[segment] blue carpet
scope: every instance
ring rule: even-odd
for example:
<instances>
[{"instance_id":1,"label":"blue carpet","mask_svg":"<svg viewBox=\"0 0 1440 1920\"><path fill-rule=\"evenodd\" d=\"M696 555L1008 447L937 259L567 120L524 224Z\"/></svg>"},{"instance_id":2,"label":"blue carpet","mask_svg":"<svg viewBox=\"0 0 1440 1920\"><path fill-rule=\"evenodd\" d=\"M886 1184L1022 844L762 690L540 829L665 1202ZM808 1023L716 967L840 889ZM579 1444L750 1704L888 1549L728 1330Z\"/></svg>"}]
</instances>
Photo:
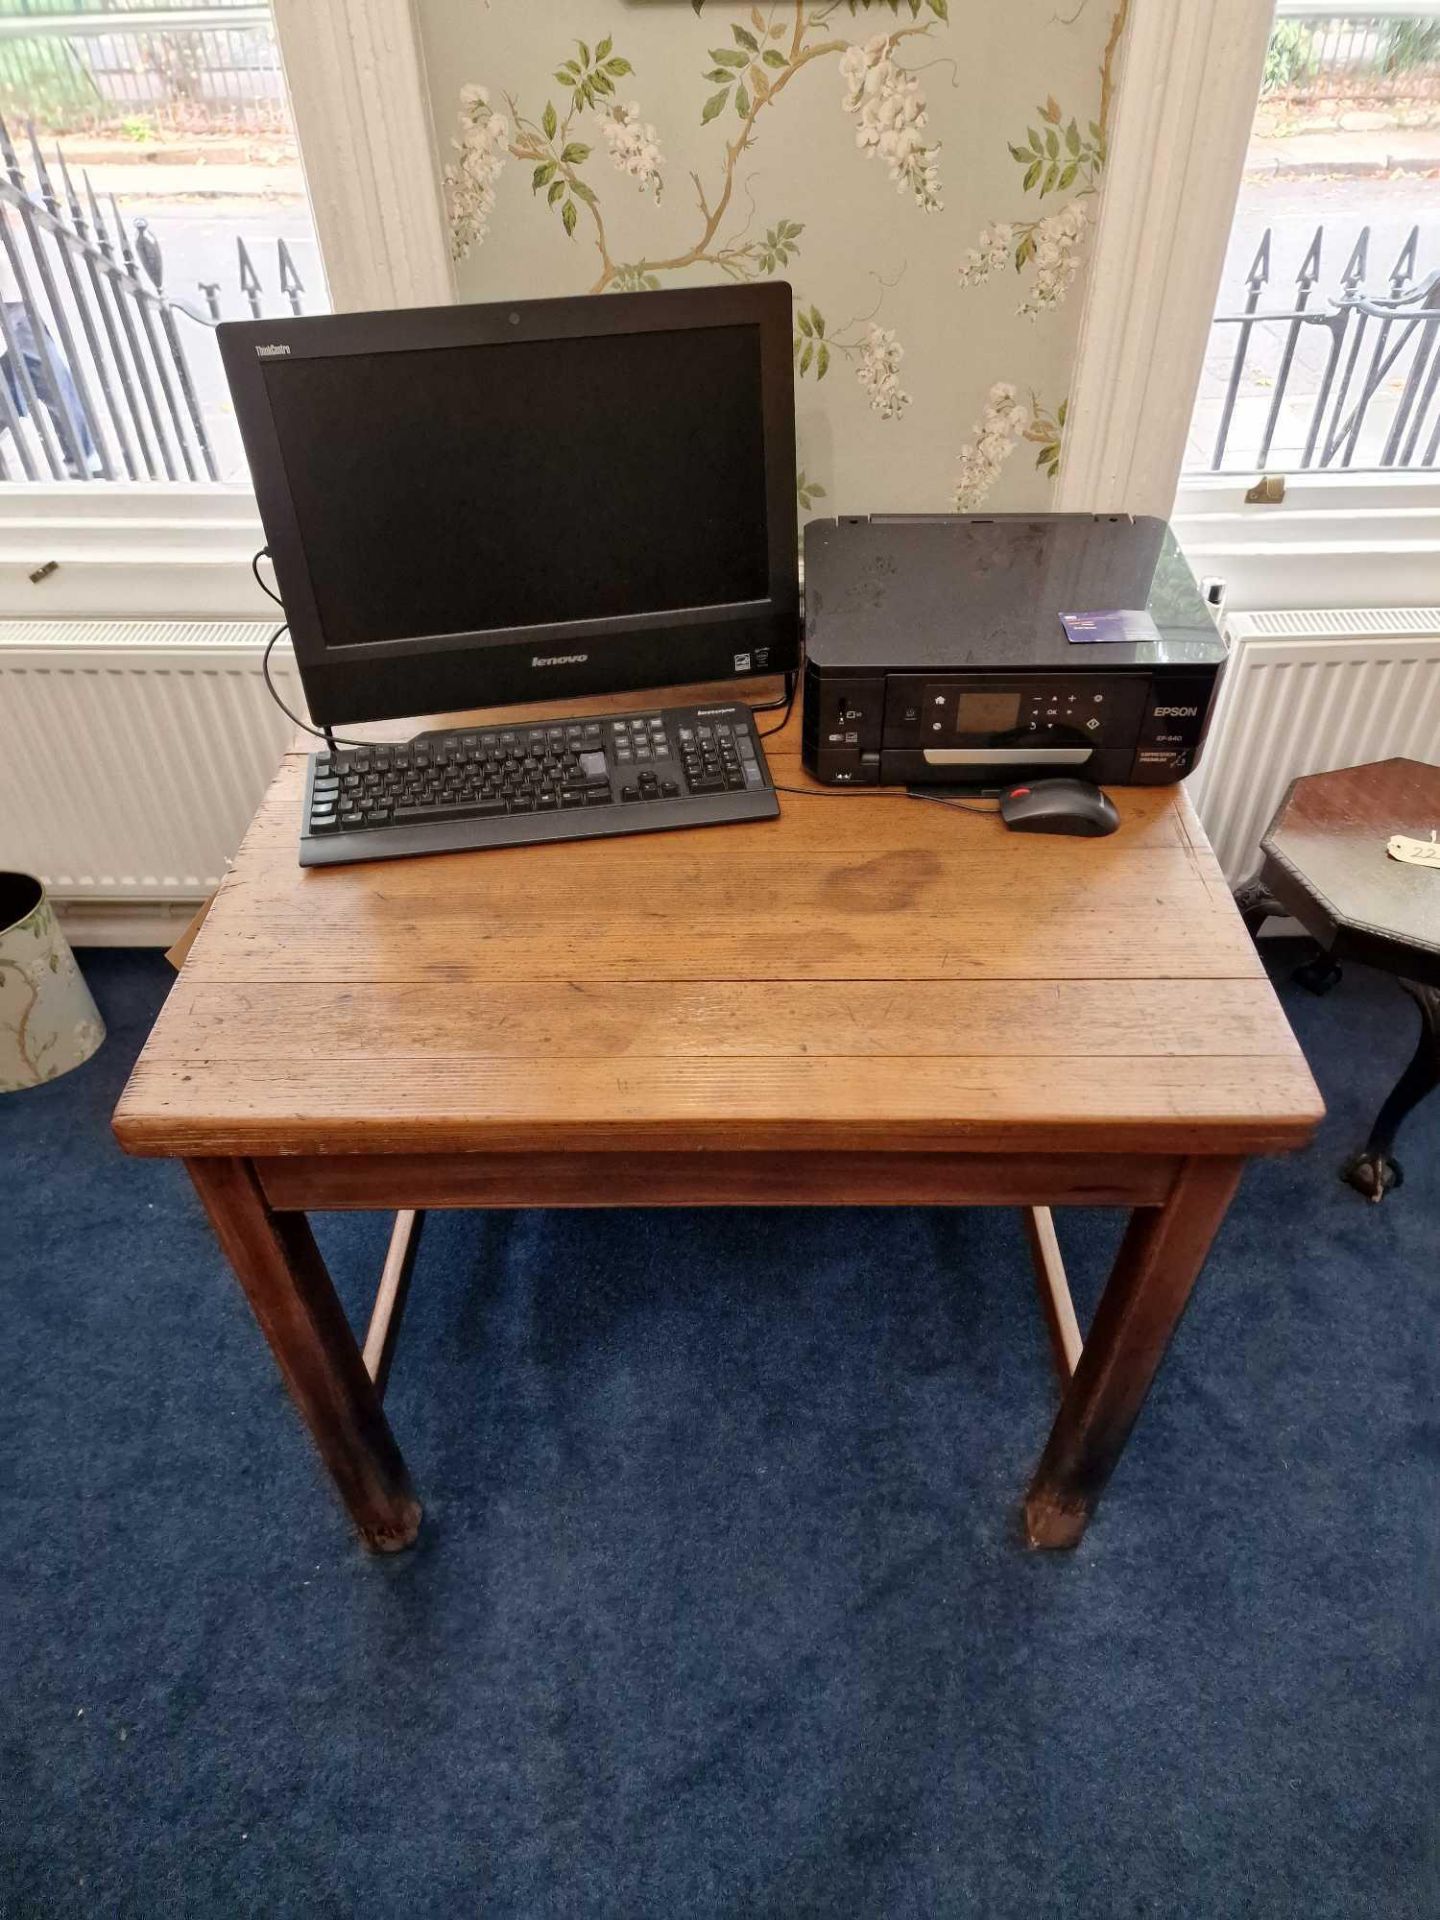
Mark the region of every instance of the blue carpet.
<instances>
[{"instance_id":1,"label":"blue carpet","mask_svg":"<svg viewBox=\"0 0 1440 1920\"><path fill-rule=\"evenodd\" d=\"M7 1552L0 1640L0 1913L6 1915L965 1916L1405 1916L1435 1913L1433 1682L1436 1540L1434 1288L1440 1275L1440 1101L1411 1123L1403 1192L1370 1208L1334 1175L1411 1047L1413 1008L1358 967L1328 1000L1283 989L1332 1111L1310 1154L1253 1168L1108 1498L1077 1556L1030 1556L1018 1544L1017 1500L1049 1421L1054 1391L1017 1221L1007 1213L510 1214L432 1218L388 1404L428 1508L420 1547L381 1561L354 1546L180 1169L122 1157L107 1117L170 978L157 954L84 955L111 1037L88 1068L0 1104L3 1450ZM383 1225L358 1215L319 1228L357 1315L378 1270ZM1083 1312L1119 1230L1115 1215L1062 1218Z\"/></svg>"}]
</instances>

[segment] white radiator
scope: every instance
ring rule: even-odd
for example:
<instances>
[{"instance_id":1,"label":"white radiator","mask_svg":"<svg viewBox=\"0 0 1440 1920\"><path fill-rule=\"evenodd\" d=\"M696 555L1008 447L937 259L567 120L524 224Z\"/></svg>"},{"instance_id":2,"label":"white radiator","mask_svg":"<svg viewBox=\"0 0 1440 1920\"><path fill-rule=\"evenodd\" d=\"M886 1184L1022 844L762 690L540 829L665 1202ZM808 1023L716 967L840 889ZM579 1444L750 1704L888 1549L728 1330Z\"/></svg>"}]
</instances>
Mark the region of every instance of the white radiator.
<instances>
[{"instance_id":1,"label":"white radiator","mask_svg":"<svg viewBox=\"0 0 1440 1920\"><path fill-rule=\"evenodd\" d=\"M192 904L207 897L219 882L294 731L264 690L260 658L274 625L261 622L68 622L0 621L0 866L37 873L64 909L65 903ZM305 710L288 642L279 643L270 662L280 696L299 714Z\"/></svg>"},{"instance_id":2,"label":"white radiator","mask_svg":"<svg viewBox=\"0 0 1440 1920\"><path fill-rule=\"evenodd\" d=\"M1236 613L1224 621L1231 654L1200 768L1187 786L1230 884L1235 888L1254 876L1259 860L1259 842L1290 781L1298 776L1397 756L1440 764L1440 608Z\"/></svg>"}]
</instances>

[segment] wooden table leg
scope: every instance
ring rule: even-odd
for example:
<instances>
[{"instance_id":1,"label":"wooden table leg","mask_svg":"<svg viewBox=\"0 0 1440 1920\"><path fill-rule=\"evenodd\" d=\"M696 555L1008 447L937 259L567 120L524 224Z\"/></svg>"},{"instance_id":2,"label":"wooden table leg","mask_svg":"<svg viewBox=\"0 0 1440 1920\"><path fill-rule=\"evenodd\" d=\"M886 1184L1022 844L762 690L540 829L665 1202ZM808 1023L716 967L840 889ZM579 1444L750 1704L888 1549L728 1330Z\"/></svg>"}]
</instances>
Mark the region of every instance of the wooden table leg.
<instances>
[{"instance_id":1,"label":"wooden table leg","mask_svg":"<svg viewBox=\"0 0 1440 1920\"><path fill-rule=\"evenodd\" d=\"M1183 1163L1171 1193L1161 1207L1135 1209L1024 1505L1028 1536L1035 1547L1059 1548L1077 1545L1119 1457L1240 1178L1244 1162L1235 1158L1192 1157Z\"/></svg>"},{"instance_id":2,"label":"wooden table leg","mask_svg":"<svg viewBox=\"0 0 1440 1920\"><path fill-rule=\"evenodd\" d=\"M366 1546L382 1552L408 1547L417 1531L422 1513L402 1458L304 1213L276 1213L268 1203L250 1161L242 1158L195 1158L185 1163L217 1234L329 1472Z\"/></svg>"}]
</instances>

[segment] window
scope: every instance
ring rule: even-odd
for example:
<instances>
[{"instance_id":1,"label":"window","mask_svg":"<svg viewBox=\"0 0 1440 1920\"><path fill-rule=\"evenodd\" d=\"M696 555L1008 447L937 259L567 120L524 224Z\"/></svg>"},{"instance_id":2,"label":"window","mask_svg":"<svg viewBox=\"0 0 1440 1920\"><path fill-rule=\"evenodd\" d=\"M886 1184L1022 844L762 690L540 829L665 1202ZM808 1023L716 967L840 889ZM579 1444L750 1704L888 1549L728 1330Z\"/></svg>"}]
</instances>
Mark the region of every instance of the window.
<instances>
[{"instance_id":1,"label":"window","mask_svg":"<svg viewBox=\"0 0 1440 1920\"><path fill-rule=\"evenodd\" d=\"M1271 476L1434 473L1440 451L1440 203L1433 174L1440 165L1440 17L1415 8L1341 15L1301 0L1280 0L1267 54L1256 120L1186 451L1185 473Z\"/></svg>"},{"instance_id":2,"label":"window","mask_svg":"<svg viewBox=\"0 0 1440 1920\"><path fill-rule=\"evenodd\" d=\"M0 12L0 108L6 176L0 183L0 483L104 482L177 486L248 480L213 331L221 318L321 311L328 305L269 4L245 0L191 0L177 13L176 0L7 0Z\"/></svg>"}]
</instances>

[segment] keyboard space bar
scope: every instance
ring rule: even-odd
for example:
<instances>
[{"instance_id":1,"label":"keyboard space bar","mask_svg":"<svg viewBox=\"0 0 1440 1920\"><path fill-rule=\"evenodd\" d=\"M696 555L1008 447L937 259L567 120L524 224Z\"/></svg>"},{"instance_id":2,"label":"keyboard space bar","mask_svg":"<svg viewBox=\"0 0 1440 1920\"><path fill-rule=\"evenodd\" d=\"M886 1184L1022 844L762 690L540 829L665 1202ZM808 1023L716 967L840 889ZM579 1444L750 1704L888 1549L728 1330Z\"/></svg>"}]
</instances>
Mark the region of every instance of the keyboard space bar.
<instances>
[{"instance_id":1,"label":"keyboard space bar","mask_svg":"<svg viewBox=\"0 0 1440 1920\"><path fill-rule=\"evenodd\" d=\"M494 800L447 806L398 806L393 811L393 825L422 824L433 822L505 816L508 810L505 800Z\"/></svg>"}]
</instances>

